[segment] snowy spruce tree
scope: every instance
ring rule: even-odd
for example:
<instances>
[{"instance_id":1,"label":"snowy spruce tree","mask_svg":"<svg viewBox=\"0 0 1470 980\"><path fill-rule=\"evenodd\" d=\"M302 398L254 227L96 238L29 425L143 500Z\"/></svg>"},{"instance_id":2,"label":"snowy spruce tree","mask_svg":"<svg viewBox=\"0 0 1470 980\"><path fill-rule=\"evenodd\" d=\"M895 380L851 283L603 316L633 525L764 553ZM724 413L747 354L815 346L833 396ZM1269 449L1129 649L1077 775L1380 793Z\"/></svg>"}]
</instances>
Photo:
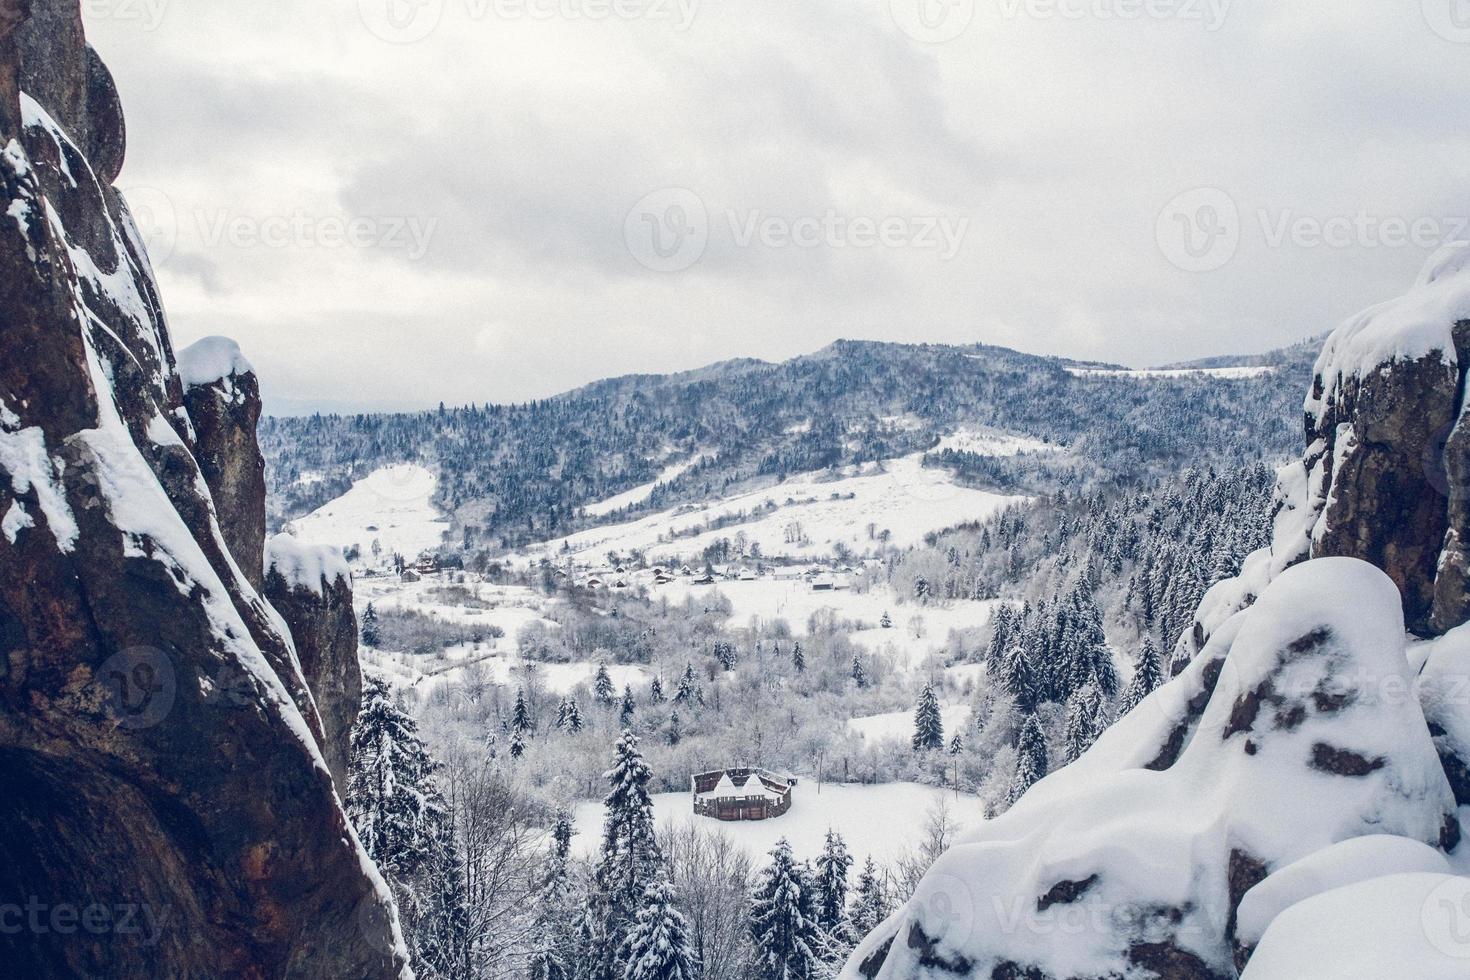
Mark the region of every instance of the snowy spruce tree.
<instances>
[{"instance_id":1,"label":"snowy spruce tree","mask_svg":"<svg viewBox=\"0 0 1470 980\"><path fill-rule=\"evenodd\" d=\"M596 702L604 706L610 706L614 704L616 699L616 692L605 660L599 661L594 681L593 691Z\"/></svg>"},{"instance_id":2,"label":"snowy spruce tree","mask_svg":"<svg viewBox=\"0 0 1470 980\"><path fill-rule=\"evenodd\" d=\"M861 659L860 655L854 654L851 667L851 676L858 689L865 689L868 685L867 675Z\"/></svg>"},{"instance_id":3,"label":"snowy spruce tree","mask_svg":"<svg viewBox=\"0 0 1470 980\"><path fill-rule=\"evenodd\" d=\"M749 925L757 956L757 977L761 980L811 980L821 967L817 951L820 936L812 887L804 868L796 863L788 841L782 838L770 853L770 864L759 874L753 895Z\"/></svg>"},{"instance_id":4,"label":"snowy spruce tree","mask_svg":"<svg viewBox=\"0 0 1470 980\"><path fill-rule=\"evenodd\" d=\"M806 668L806 657L801 643L797 641L794 646L793 650L792 659L793 667L796 673L801 674L805 672Z\"/></svg>"},{"instance_id":5,"label":"snowy spruce tree","mask_svg":"<svg viewBox=\"0 0 1470 980\"><path fill-rule=\"evenodd\" d=\"M1068 703L1064 731L1065 763L1075 762L1095 743L1107 726L1106 709L1101 693L1096 684L1089 682L1073 695Z\"/></svg>"},{"instance_id":6,"label":"snowy spruce tree","mask_svg":"<svg viewBox=\"0 0 1470 980\"><path fill-rule=\"evenodd\" d=\"M1127 714L1163 683L1163 670L1159 652L1151 637L1145 637L1134 674L1125 689L1118 707L1118 713L1120 717Z\"/></svg>"},{"instance_id":7,"label":"snowy spruce tree","mask_svg":"<svg viewBox=\"0 0 1470 980\"><path fill-rule=\"evenodd\" d=\"M663 704L667 699L665 693L661 675L656 675L651 682L649 692L649 701L653 704Z\"/></svg>"},{"instance_id":8,"label":"snowy spruce tree","mask_svg":"<svg viewBox=\"0 0 1470 980\"><path fill-rule=\"evenodd\" d=\"M890 915L890 907L886 889L873 858L868 856L857 883L850 915L851 926L855 936L862 937L870 933Z\"/></svg>"},{"instance_id":9,"label":"snowy spruce tree","mask_svg":"<svg viewBox=\"0 0 1470 980\"><path fill-rule=\"evenodd\" d=\"M911 745L915 751L926 751L942 749L944 745L944 735L942 717L938 701L931 684L926 684L919 698L915 713L915 727Z\"/></svg>"},{"instance_id":10,"label":"snowy spruce tree","mask_svg":"<svg viewBox=\"0 0 1470 980\"><path fill-rule=\"evenodd\" d=\"M675 703L680 704L694 703L700 700L699 686L692 663L686 663L686 668L680 680L674 699Z\"/></svg>"},{"instance_id":11,"label":"snowy spruce tree","mask_svg":"<svg viewBox=\"0 0 1470 980\"><path fill-rule=\"evenodd\" d=\"M630 685L626 685L620 704L620 723L623 728L631 728L636 709L636 703Z\"/></svg>"},{"instance_id":12,"label":"snowy spruce tree","mask_svg":"<svg viewBox=\"0 0 1470 980\"><path fill-rule=\"evenodd\" d=\"M816 916L818 925L829 934L840 934L846 931L847 916L848 877L853 862L843 838L830 828L826 835L824 848L816 863Z\"/></svg>"},{"instance_id":13,"label":"snowy spruce tree","mask_svg":"<svg viewBox=\"0 0 1470 980\"><path fill-rule=\"evenodd\" d=\"M686 920L675 906L674 890L666 879L659 878L646 889L636 916L618 952L618 961L624 965L623 980L695 980L698 976L698 958L691 944Z\"/></svg>"},{"instance_id":14,"label":"snowy spruce tree","mask_svg":"<svg viewBox=\"0 0 1470 980\"><path fill-rule=\"evenodd\" d=\"M536 897L536 909L533 924L533 953L529 962L528 980L574 980L577 959L576 940L577 918L571 874L571 842L574 834L570 814L563 810L557 814L552 830L550 859L546 877Z\"/></svg>"},{"instance_id":15,"label":"snowy spruce tree","mask_svg":"<svg viewBox=\"0 0 1470 980\"><path fill-rule=\"evenodd\" d=\"M518 689L512 715L511 728L513 732L524 737L529 735L532 727L529 710L526 700L524 689Z\"/></svg>"},{"instance_id":16,"label":"snowy spruce tree","mask_svg":"<svg viewBox=\"0 0 1470 980\"><path fill-rule=\"evenodd\" d=\"M957 731L950 742L949 751L950 756L958 756L964 751L965 744L962 732Z\"/></svg>"},{"instance_id":17,"label":"snowy spruce tree","mask_svg":"<svg viewBox=\"0 0 1470 980\"><path fill-rule=\"evenodd\" d=\"M672 747L678 745L682 739L682 734L681 723L678 711L675 708L671 713L670 718L666 732L666 743Z\"/></svg>"},{"instance_id":18,"label":"snowy spruce tree","mask_svg":"<svg viewBox=\"0 0 1470 980\"><path fill-rule=\"evenodd\" d=\"M1022 728L1017 743L1016 766L1007 796L1007 807L1014 805L1034 783L1047 775L1049 767L1045 737L1035 714L1030 714Z\"/></svg>"},{"instance_id":19,"label":"snowy spruce tree","mask_svg":"<svg viewBox=\"0 0 1470 980\"><path fill-rule=\"evenodd\" d=\"M377 647L381 640L381 632L377 613L372 603L369 603L364 613L360 629L360 638L362 645L369 647Z\"/></svg>"},{"instance_id":20,"label":"snowy spruce tree","mask_svg":"<svg viewBox=\"0 0 1470 980\"><path fill-rule=\"evenodd\" d=\"M418 735L416 722L396 704L384 681L368 674L364 680L363 705L350 737L352 760L344 806L368 854L388 878L396 896L416 975L426 978L447 978L465 975L469 969L468 922L462 873L454 837L453 820L435 779L439 767Z\"/></svg>"},{"instance_id":21,"label":"snowy spruce tree","mask_svg":"<svg viewBox=\"0 0 1470 980\"><path fill-rule=\"evenodd\" d=\"M617 742L613 767L604 775L612 788L604 801L605 815L600 853L594 872L594 901L600 945L594 952L593 980L617 980L624 965L618 955L648 888L662 877L662 856L656 835L652 801L647 787L652 775L638 747L639 739L633 732L625 730Z\"/></svg>"}]
</instances>

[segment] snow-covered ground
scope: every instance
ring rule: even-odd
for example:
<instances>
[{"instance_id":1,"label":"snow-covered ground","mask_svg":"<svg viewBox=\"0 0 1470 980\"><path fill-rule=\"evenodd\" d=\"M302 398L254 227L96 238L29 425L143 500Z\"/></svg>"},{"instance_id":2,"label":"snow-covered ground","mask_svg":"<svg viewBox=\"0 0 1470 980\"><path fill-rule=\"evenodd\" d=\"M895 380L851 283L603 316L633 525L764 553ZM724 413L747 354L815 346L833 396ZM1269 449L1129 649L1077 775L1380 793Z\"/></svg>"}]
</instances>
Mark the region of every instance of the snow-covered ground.
<instances>
[{"instance_id":1,"label":"snow-covered ground","mask_svg":"<svg viewBox=\"0 0 1470 980\"><path fill-rule=\"evenodd\" d=\"M1179 369L1149 369L1127 370L1080 368L1070 367L1066 369L1072 375L1078 377L1149 378L1165 378L1210 377L1219 379L1234 380L1254 378L1273 373L1277 369L1267 366L1262 367L1236 366L1234 367Z\"/></svg>"},{"instance_id":2,"label":"snow-covered ground","mask_svg":"<svg viewBox=\"0 0 1470 980\"><path fill-rule=\"evenodd\" d=\"M721 538L732 539L740 533L764 555L803 558L829 555L839 541L858 554L874 550L881 532L889 531L889 543L900 548L919 542L929 532L984 518L1021 499L958 486L947 471L921 466L921 453L846 472L834 480L823 474L806 474L766 488L743 492L700 507L668 510L630 522L589 529L540 546L532 553L560 560L570 557L584 563L599 563L609 551L642 550L655 560L697 554ZM710 522L744 514L743 522L704 531ZM1014 440L1003 447L1012 453L1024 451L1025 441Z\"/></svg>"},{"instance_id":3,"label":"snow-covered ground","mask_svg":"<svg viewBox=\"0 0 1470 980\"><path fill-rule=\"evenodd\" d=\"M604 516L624 508L642 503L648 499L659 484L668 483L676 479L694 466L702 459L702 455L698 455L690 459L668 466L652 481L585 507L585 513L594 517Z\"/></svg>"},{"instance_id":4,"label":"snow-covered ground","mask_svg":"<svg viewBox=\"0 0 1470 980\"><path fill-rule=\"evenodd\" d=\"M765 821L725 822L694 815L689 792L658 794L653 799L659 829L694 824L704 830L723 833L759 862L782 837L789 840L798 859L815 858L821 851L828 828L840 832L859 866L870 855L880 864L895 860L923 843L927 813L942 800L948 805L952 819L966 830L974 830L984 819L977 798L913 783L870 785L822 784L819 792L816 782L804 778L793 790L791 809L784 816ZM576 807L574 851L581 856L594 855L600 842L604 809L601 803L589 803Z\"/></svg>"},{"instance_id":5,"label":"snow-covered ground","mask_svg":"<svg viewBox=\"0 0 1470 980\"><path fill-rule=\"evenodd\" d=\"M914 733L914 710L895 712L850 719L848 728L870 742L894 740L908 741ZM972 711L971 704L941 705L941 716L946 740L965 728L969 721Z\"/></svg>"},{"instance_id":6,"label":"snow-covered ground","mask_svg":"<svg viewBox=\"0 0 1470 980\"><path fill-rule=\"evenodd\" d=\"M363 562L373 562L373 544L377 542L383 562L396 552L412 562L422 551L437 549L449 527L432 502L438 478L426 468L411 464L400 464L379 469L355 483L348 492L308 515L289 522L287 529L305 544L334 545L346 550L355 545L360 549Z\"/></svg>"}]
</instances>

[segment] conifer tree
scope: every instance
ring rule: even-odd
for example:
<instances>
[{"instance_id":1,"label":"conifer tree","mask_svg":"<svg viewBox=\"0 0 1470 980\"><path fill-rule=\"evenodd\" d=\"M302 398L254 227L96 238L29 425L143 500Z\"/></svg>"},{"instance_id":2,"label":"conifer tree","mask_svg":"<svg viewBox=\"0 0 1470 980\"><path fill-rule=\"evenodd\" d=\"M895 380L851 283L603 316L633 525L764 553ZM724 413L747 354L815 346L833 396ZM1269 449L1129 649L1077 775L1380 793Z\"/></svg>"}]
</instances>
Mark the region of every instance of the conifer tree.
<instances>
[{"instance_id":1,"label":"conifer tree","mask_svg":"<svg viewBox=\"0 0 1470 980\"><path fill-rule=\"evenodd\" d=\"M525 739L521 732L517 731L512 731L509 742L509 752L512 759L517 760L523 757L526 746Z\"/></svg>"},{"instance_id":2,"label":"conifer tree","mask_svg":"<svg viewBox=\"0 0 1470 980\"><path fill-rule=\"evenodd\" d=\"M1033 784L1045 776L1049 770L1045 738L1036 716L1032 714L1028 718L1019 735L1017 745L1016 767L1007 796L1007 807L1014 805Z\"/></svg>"},{"instance_id":3,"label":"conifer tree","mask_svg":"<svg viewBox=\"0 0 1470 980\"><path fill-rule=\"evenodd\" d=\"M530 732L532 727L528 708L523 689L518 689L512 715L512 731L525 737Z\"/></svg>"},{"instance_id":4,"label":"conifer tree","mask_svg":"<svg viewBox=\"0 0 1470 980\"><path fill-rule=\"evenodd\" d=\"M1065 763L1071 763L1081 757L1096 741L1106 727L1105 709L1101 694L1095 683L1089 682L1073 695L1069 701L1064 731Z\"/></svg>"},{"instance_id":5,"label":"conifer tree","mask_svg":"<svg viewBox=\"0 0 1470 980\"><path fill-rule=\"evenodd\" d=\"M612 789L604 800L605 814L601 851L595 872L597 886L605 897L608 906L607 935L615 939L614 948L622 941L629 916L638 909L644 891L661 873L661 853L656 836L652 801L647 788L651 773L639 749L639 739L630 731L624 731L616 745L614 765L605 775Z\"/></svg>"},{"instance_id":6,"label":"conifer tree","mask_svg":"<svg viewBox=\"0 0 1470 980\"><path fill-rule=\"evenodd\" d=\"M675 906L674 890L667 880L659 878L646 889L634 921L619 951L618 960L625 965L623 980L696 980L698 973L698 959L691 944L686 920Z\"/></svg>"},{"instance_id":7,"label":"conifer tree","mask_svg":"<svg viewBox=\"0 0 1470 980\"><path fill-rule=\"evenodd\" d=\"M821 964L816 951L819 933L816 921L813 891L804 869L796 863L788 842L783 837L770 853L770 862L757 878L750 914L750 930L757 952L757 977L761 980L811 980Z\"/></svg>"},{"instance_id":8,"label":"conifer tree","mask_svg":"<svg viewBox=\"0 0 1470 980\"><path fill-rule=\"evenodd\" d=\"M682 676L674 698L676 704L686 704L697 700L699 691L696 675L692 663L686 663L686 668Z\"/></svg>"},{"instance_id":9,"label":"conifer tree","mask_svg":"<svg viewBox=\"0 0 1470 980\"><path fill-rule=\"evenodd\" d=\"M630 685L625 685L625 690L621 699L620 714L620 722L622 727L626 728L630 727L633 721L636 708L636 704Z\"/></svg>"},{"instance_id":10,"label":"conifer tree","mask_svg":"<svg viewBox=\"0 0 1470 980\"><path fill-rule=\"evenodd\" d=\"M883 629L889 629L893 628L893 622L890 613L885 609L880 620L880 627Z\"/></svg>"},{"instance_id":11,"label":"conifer tree","mask_svg":"<svg viewBox=\"0 0 1470 980\"><path fill-rule=\"evenodd\" d=\"M669 746L677 746L682 739L682 735L680 719L677 709L675 709L671 712L669 724L666 735L666 741Z\"/></svg>"},{"instance_id":12,"label":"conifer tree","mask_svg":"<svg viewBox=\"0 0 1470 980\"><path fill-rule=\"evenodd\" d=\"M1145 636L1134 674L1124 691L1118 710L1120 716L1127 714L1163 683L1163 673L1159 651L1152 638Z\"/></svg>"},{"instance_id":13,"label":"conifer tree","mask_svg":"<svg viewBox=\"0 0 1470 980\"><path fill-rule=\"evenodd\" d=\"M826 835L824 848L816 863L816 922L824 931L835 935L845 932L847 924L848 877L853 862L843 838L830 828Z\"/></svg>"},{"instance_id":14,"label":"conifer tree","mask_svg":"<svg viewBox=\"0 0 1470 980\"><path fill-rule=\"evenodd\" d=\"M660 704L665 702L666 698L661 675L656 675L650 684L649 697L650 702L654 704Z\"/></svg>"},{"instance_id":15,"label":"conifer tree","mask_svg":"<svg viewBox=\"0 0 1470 980\"><path fill-rule=\"evenodd\" d=\"M865 936L870 933L888 917L890 910L886 890L873 859L869 855L859 878L850 917L854 935Z\"/></svg>"},{"instance_id":16,"label":"conifer tree","mask_svg":"<svg viewBox=\"0 0 1470 980\"><path fill-rule=\"evenodd\" d=\"M804 674L806 667L806 657L802 645L799 641L794 644L792 658L793 666L797 674Z\"/></svg>"},{"instance_id":17,"label":"conifer tree","mask_svg":"<svg viewBox=\"0 0 1470 980\"><path fill-rule=\"evenodd\" d=\"M373 604L369 603L365 611L361 625L360 634L361 643L368 647L377 647L381 640L381 634L378 617Z\"/></svg>"},{"instance_id":18,"label":"conifer tree","mask_svg":"<svg viewBox=\"0 0 1470 980\"><path fill-rule=\"evenodd\" d=\"M606 706L611 706L616 701L616 692L605 660L599 661L594 681L594 698L597 703Z\"/></svg>"},{"instance_id":19,"label":"conifer tree","mask_svg":"<svg viewBox=\"0 0 1470 980\"><path fill-rule=\"evenodd\" d=\"M965 744L962 732L957 730L951 741L949 748L949 754L952 756L958 756L964 749Z\"/></svg>"},{"instance_id":20,"label":"conifer tree","mask_svg":"<svg viewBox=\"0 0 1470 980\"><path fill-rule=\"evenodd\" d=\"M915 713L915 724L912 744L914 751L926 751L944 748L944 737L942 717L939 704L931 684L926 684L919 698Z\"/></svg>"},{"instance_id":21,"label":"conifer tree","mask_svg":"<svg viewBox=\"0 0 1470 980\"><path fill-rule=\"evenodd\" d=\"M851 670L851 675L856 684L859 689L866 689L868 682L867 676L861 660L860 655L854 653Z\"/></svg>"}]
</instances>

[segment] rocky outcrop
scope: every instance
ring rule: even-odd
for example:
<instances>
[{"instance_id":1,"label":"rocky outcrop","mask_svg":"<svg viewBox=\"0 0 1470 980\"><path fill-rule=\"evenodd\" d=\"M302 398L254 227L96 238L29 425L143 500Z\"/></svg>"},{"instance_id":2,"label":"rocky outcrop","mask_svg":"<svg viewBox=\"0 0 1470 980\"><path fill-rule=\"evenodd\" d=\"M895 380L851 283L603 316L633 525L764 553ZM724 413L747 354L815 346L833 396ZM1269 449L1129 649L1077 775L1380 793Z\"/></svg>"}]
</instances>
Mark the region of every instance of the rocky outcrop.
<instances>
[{"instance_id":1,"label":"rocky outcrop","mask_svg":"<svg viewBox=\"0 0 1470 980\"><path fill-rule=\"evenodd\" d=\"M1183 675L1151 696L1115 726L1079 761L1036 784L1008 813L984 823L935 863L906 907L859 946L843 975L846 980L908 980L919 977L1087 978L1137 975L1192 980L1237 976L1237 915L1246 895L1276 872L1344 839L1388 833L1439 849L1458 844L1455 804L1422 713L1414 699L1384 695L1412 687L1397 589L1381 571L1354 559L1324 559L1297 566L1278 577L1252 607L1231 619Z\"/></svg>"},{"instance_id":2,"label":"rocky outcrop","mask_svg":"<svg viewBox=\"0 0 1470 980\"><path fill-rule=\"evenodd\" d=\"M0 285L0 784L0 895L15 896L29 908L22 931L0 933L5 972L26 977L394 977L407 962L388 891L351 832L318 749L323 726L287 631L232 558L204 477L152 274L135 225L111 180L121 166L123 132L110 81L82 37L77 0L33 0L32 19L9 33L0 17Z\"/></svg>"},{"instance_id":3,"label":"rocky outcrop","mask_svg":"<svg viewBox=\"0 0 1470 980\"><path fill-rule=\"evenodd\" d=\"M178 370L182 381L184 405L195 436L195 456L213 498L225 543L248 581L258 593L263 590L263 565L266 530L265 507L265 464L256 435L262 407L256 374L232 340L211 336L178 353Z\"/></svg>"},{"instance_id":4,"label":"rocky outcrop","mask_svg":"<svg viewBox=\"0 0 1470 980\"><path fill-rule=\"evenodd\" d=\"M362 675L358 659L358 625L353 606L352 577L339 548L303 546L287 533L273 537L266 548L265 594L288 624L308 686L315 696L322 722L323 739L320 747L341 795L345 795L350 747L350 735L362 702Z\"/></svg>"},{"instance_id":5,"label":"rocky outcrop","mask_svg":"<svg viewBox=\"0 0 1470 980\"><path fill-rule=\"evenodd\" d=\"M1273 545L1248 559L1240 576L1213 587L1176 650L1176 664L1183 666L1202 649L1216 628L1253 602L1274 578L1296 563L1318 557L1355 557L1379 566L1399 588L1409 629L1422 637L1440 636L1470 620L1470 423L1466 423L1466 380L1470 370L1470 246L1450 246L1433 256L1407 295L1373 308L1343 324L1329 337L1317 362L1305 406L1306 449L1302 460L1279 470Z\"/></svg>"}]
</instances>

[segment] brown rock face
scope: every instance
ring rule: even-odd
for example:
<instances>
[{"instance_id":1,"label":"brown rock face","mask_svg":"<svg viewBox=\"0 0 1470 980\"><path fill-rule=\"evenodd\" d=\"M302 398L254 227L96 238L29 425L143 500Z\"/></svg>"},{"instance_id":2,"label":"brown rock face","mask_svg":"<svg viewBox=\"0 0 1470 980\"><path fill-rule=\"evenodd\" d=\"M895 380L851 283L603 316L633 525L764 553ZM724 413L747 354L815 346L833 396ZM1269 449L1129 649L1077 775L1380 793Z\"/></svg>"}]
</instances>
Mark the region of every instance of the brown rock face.
<instances>
[{"instance_id":1,"label":"brown rock face","mask_svg":"<svg viewBox=\"0 0 1470 980\"><path fill-rule=\"evenodd\" d=\"M260 593L264 586L263 555L265 536L265 465L256 434L262 408L257 379L253 372L229 375L201 385L185 384L183 392L184 404L195 433L195 457L214 500L225 543L250 584Z\"/></svg>"},{"instance_id":2,"label":"brown rock face","mask_svg":"<svg viewBox=\"0 0 1470 980\"><path fill-rule=\"evenodd\" d=\"M130 216L108 177L121 163L122 120L81 34L77 0L34 0L35 22L7 32L12 5L0 4L0 413L0 826L0 901L20 906L0 933L0 973L26 977L394 978L406 965L388 893L351 833L316 745L323 726L279 620L231 562L203 477L155 287Z\"/></svg>"},{"instance_id":3,"label":"brown rock face","mask_svg":"<svg viewBox=\"0 0 1470 980\"><path fill-rule=\"evenodd\" d=\"M273 540L266 557L269 567L264 581L267 598L289 625L306 680L315 697L323 726L322 751L341 795L346 792L351 731L361 706L362 676L358 658L358 623L354 612L352 582L344 569L316 574L324 562L310 560L311 549L300 549L284 534ZM301 581L301 551L306 550L314 581Z\"/></svg>"},{"instance_id":4,"label":"brown rock face","mask_svg":"<svg viewBox=\"0 0 1470 980\"><path fill-rule=\"evenodd\" d=\"M1464 539L1470 531L1470 508L1467 504L1470 434L1457 425L1464 373L1437 353L1420 359L1386 364L1378 373L1344 379L1335 390L1324 393L1322 376L1314 381L1319 398L1325 395L1323 412L1308 421L1308 444L1318 449L1305 460L1308 469L1320 472L1323 530L1313 541L1312 557L1358 557L1383 569L1401 590L1409 629L1424 635L1440 634L1467 620ZM1455 556L1441 579L1440 556L1448 545ZM1470 364L1470 344L1466 344L1458 359L1461 364ZM1463 324L1457 336L1470 340L1470 324Z\"/></svg>"}]
</instances>

